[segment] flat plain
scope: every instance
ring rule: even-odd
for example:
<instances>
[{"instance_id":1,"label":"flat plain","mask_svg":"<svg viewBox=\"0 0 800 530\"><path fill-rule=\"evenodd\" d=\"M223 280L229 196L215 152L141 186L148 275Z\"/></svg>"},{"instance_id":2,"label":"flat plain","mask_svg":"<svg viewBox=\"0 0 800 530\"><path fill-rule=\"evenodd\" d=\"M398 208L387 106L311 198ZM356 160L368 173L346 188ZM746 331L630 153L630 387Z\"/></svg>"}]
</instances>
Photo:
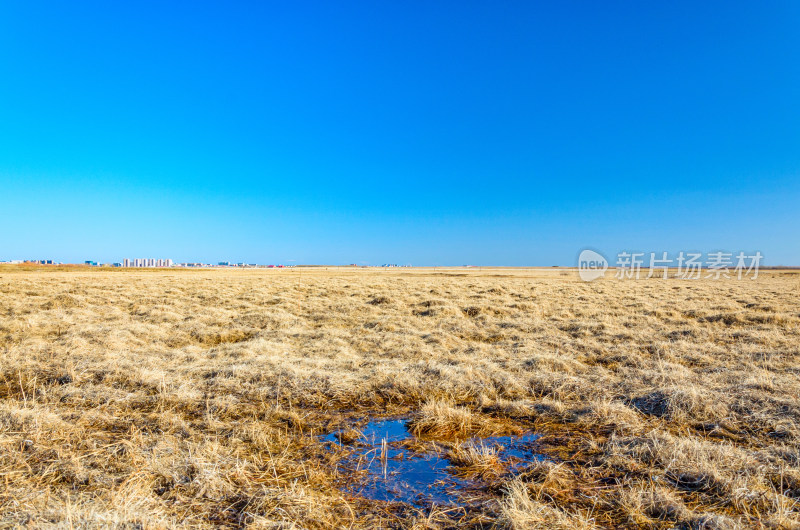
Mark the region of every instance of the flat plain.
<instances>
[{"instance_id":1,"label":"flat plain","mask_svg":"<svg viewBox=\"0 0 800 530\"><path fill-rule=\"evenodd\" d=\"M800 528L800 272L763 270L757 280L604 279L585 284L572 269L414 269L298 268L283 270L117 270L0 268L0 526L161 528L166 527L339 528L407 527L564 528ZM366 471L346 466L367 419L406 418L417 443L448 461L448 473L475 484L449 505L371 500L352 490ZM537 458L514 468L476 439L533 431Z\"/></svg>"}]
</instances>

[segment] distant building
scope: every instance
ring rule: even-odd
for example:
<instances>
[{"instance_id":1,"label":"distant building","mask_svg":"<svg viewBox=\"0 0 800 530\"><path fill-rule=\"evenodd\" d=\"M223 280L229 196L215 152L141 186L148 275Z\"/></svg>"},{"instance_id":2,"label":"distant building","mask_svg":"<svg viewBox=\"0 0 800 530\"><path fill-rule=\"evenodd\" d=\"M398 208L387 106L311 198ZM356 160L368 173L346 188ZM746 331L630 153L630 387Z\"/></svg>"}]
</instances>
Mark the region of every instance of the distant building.
<instances>
[{"instance_id":1,"label":"distant building","mask_svg":"<svg viewBox=\"0 0 800 530\"><path fill-rule=\"evenodd\" d=\"M126 267L142 268L147 267L173 267L173 260L169 259L141 258L136 258L132 260L127 258L122 261L121 266Z\"/></svg>"}]
</instances>

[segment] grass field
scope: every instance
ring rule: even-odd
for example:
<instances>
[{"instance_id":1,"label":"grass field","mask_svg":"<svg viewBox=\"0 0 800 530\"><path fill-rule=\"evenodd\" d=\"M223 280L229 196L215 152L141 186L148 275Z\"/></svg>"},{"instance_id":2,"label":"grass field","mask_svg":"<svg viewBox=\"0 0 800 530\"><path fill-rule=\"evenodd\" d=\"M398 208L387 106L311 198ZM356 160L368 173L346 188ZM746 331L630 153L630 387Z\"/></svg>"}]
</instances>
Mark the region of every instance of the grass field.
<instances>
[{"instance_id":1,"label":"grass field","mask_svg":"<svg viewBox=\"0 0 800 530\"><path fill-rule=\"evenodd\" d=\"M672 527L693 528L800 528L800 273L763 270L758 280L684 281L673 279L580 281L575 272L556 269L421 269L399 270L335 269L162 271L36 270L0 268L0 526L52 526L332 528L493 526L516 528ZM357 433L365 417L408 417L416 433L448 457L454 474L480 477L479 485L459 507L426 507L369 500L349 493L346 487L359 477L340 466L349 448L321 442L321 435L341 430ZM461 443L472 435L506 434L530 430L542 435L535 443L542 458L516 474L508 471L487 448Z\"/></svg>"}]
</instances>

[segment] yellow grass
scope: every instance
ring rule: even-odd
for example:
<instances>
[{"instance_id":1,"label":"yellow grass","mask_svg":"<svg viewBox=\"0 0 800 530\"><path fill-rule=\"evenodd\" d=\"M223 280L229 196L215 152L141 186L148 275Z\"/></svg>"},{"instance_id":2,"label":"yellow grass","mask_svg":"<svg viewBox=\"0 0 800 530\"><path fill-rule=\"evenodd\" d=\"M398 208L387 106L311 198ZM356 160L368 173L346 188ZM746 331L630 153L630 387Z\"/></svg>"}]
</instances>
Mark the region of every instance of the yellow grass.
<instances>
[{"instance_id":1,"label":"yellow grass","mask_svg":"<svg viewBox=\"0 0 800 530\"><path fill-rule=\"evenodd\" d=\"M0 267L0 526L114 527L235 526L303 528L450 527L462 524L520 528L669 527L799 527L800 511L800 274L789 271L763 272L757 281L603 280L586 284L574 272L554 269L412 270L312 269L232 271L134 271L64 270ZM335 465L338 455L320 443L318 435L347 426L347 419L408 413L418 434L434 439L534 429L547 459L514 478L503 473L492 451L479 445L449 446L452 462L487 477L481 497L468 512L417 509L361 499L338 489L352 479Z\"/></svg>"}]
</instances>

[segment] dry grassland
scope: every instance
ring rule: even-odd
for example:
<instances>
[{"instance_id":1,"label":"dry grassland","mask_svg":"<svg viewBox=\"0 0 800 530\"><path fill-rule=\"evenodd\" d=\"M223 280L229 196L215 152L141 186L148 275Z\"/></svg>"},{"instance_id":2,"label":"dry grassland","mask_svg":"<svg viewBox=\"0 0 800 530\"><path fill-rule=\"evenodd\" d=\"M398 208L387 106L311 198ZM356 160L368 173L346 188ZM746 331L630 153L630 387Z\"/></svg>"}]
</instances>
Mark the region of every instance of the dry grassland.
<instances>
[{"instance_id":1,"label":"dry grassland","mask_svg":"<svg viewBox=\"0 0 800 530\"><path fill-rule=\"evenodd\" d=\"M173 526L295 528L449 527L554 528L798 528L800 514L800 273L763 270L757 281L605 280L583 284L575 273L556 270L417 270L149 271L27 270L0 268L0 526L161 528ZM364 416L409 414L414 432L442 442L456 471L481 476L484 485L465 509L424 508L366 500L341 491L354 478L335 466L340 454L318 438ZM508 432L530 428L540 433L539 451L548 457L514 477L499 469L493 451L450 443L459 436Z\"/></svg>"}]
</instances>

